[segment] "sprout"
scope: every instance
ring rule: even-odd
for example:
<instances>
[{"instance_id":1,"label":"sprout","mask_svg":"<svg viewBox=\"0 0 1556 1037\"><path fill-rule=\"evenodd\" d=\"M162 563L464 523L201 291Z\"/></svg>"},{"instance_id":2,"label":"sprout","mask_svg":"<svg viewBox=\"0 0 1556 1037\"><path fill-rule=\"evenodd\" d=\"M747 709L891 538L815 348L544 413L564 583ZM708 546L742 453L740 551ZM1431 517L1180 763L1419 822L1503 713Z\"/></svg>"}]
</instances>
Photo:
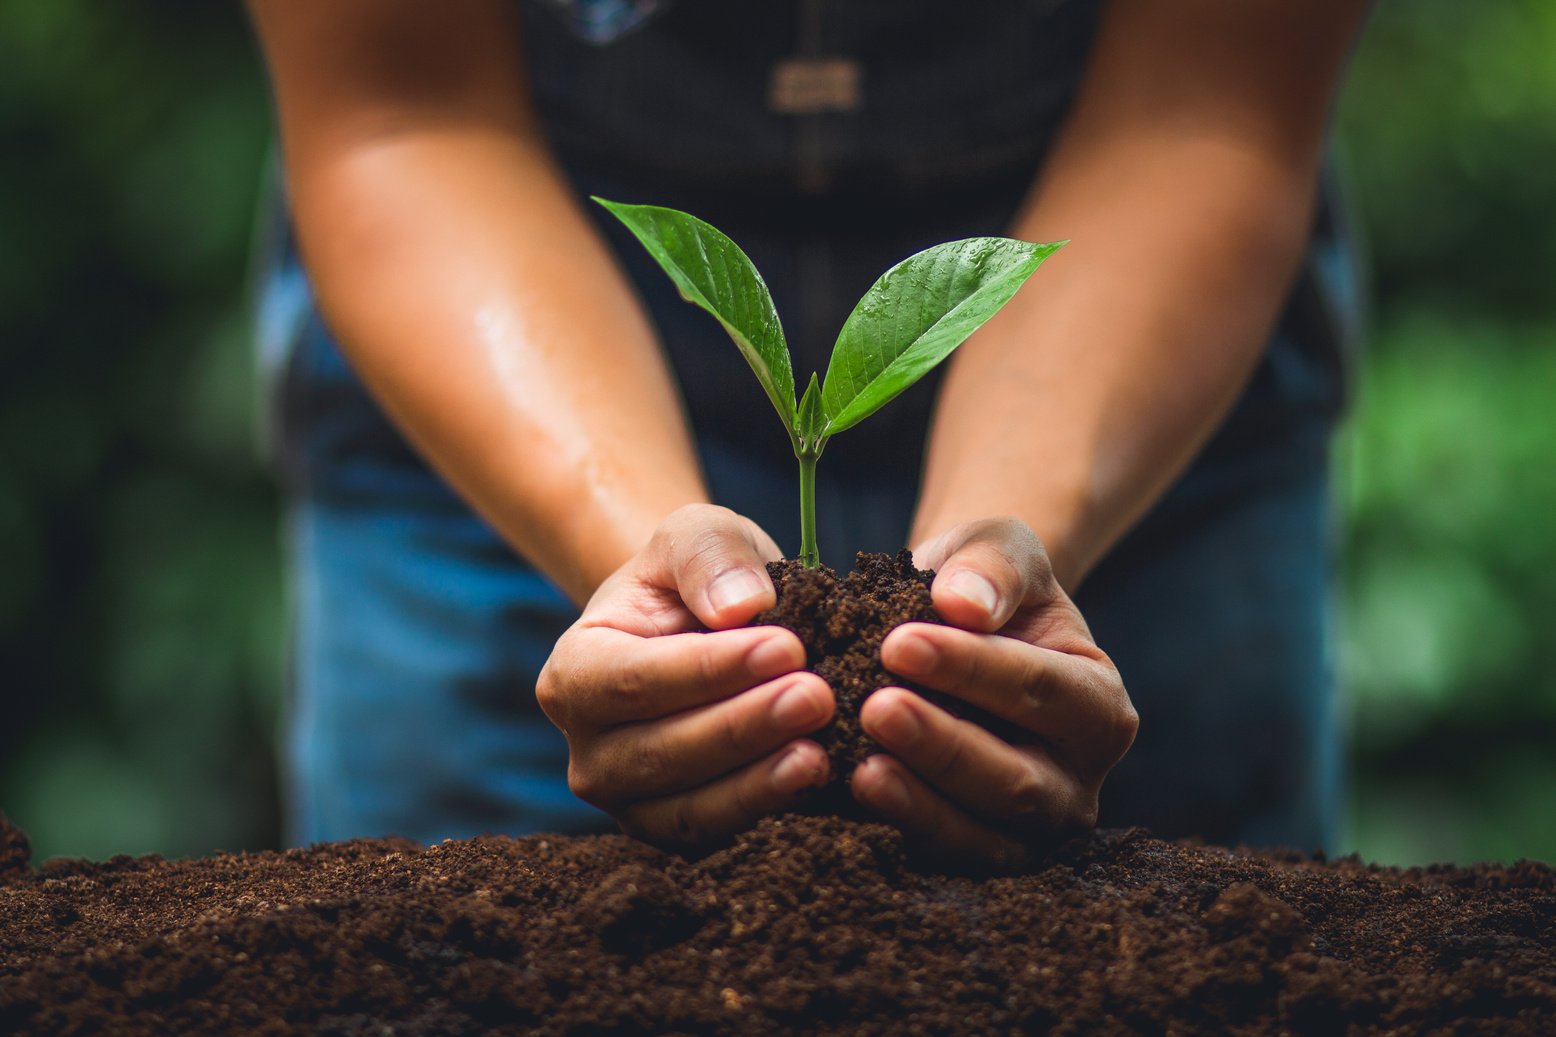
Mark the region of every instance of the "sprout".
<instances>
[{"instance_id":1,"label":"sprout","mask_svg":"<svg viewBox=\"0 0 1556 1037\"><path fill-rule=\"evenodd\" d=\"M656 206L623 204L595 198L626 225L676 284L682 297L713 314L739 348L783 421L800 466L801 546L799 560L811 568L819 564L815 529L815 465L830 438L874 413L929 372L1006 304L1044 260L1066 242L1040 244L998 237L971 238L939 244L905 259L884 273L859 301L838 334L824 380L813 373L797 403L788 346L768 288L752 262L736 244L716 228L682 211Z\"/></svg>"}]
</instances>

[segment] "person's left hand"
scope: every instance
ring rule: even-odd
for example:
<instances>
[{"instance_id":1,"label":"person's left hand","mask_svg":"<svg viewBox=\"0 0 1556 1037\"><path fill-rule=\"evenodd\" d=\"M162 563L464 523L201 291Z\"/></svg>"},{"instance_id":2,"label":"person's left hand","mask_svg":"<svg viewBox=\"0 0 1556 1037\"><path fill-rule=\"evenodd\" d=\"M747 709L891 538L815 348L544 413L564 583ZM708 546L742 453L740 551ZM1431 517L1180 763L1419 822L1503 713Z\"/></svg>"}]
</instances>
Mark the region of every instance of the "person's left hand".
<instances>
[{"instance_id":1,"label":"person's left hand","mask_svg":"<svg viewBox=\"0 0 1556 1037\"><path fill-rule=\"evenodd\" d=\"M992 519L958 525L914 550L917 566L938 571L930 592L935 609L947 625L908 623L891 632L881 646L882 663L890 672L981 707L1031 735L1013 744L896 686L873 692L861 709L861 726L890 753L871 756L855 770L851 787L856 800L945 856L1009 867L1027 860L1033 847L1095 826L1102 780L1132 744L1139 722L1116 667L1095 644L1079 611L1054 578L1047 554L1030 527L1015 519Z\"/></svg>"}]
</instances>

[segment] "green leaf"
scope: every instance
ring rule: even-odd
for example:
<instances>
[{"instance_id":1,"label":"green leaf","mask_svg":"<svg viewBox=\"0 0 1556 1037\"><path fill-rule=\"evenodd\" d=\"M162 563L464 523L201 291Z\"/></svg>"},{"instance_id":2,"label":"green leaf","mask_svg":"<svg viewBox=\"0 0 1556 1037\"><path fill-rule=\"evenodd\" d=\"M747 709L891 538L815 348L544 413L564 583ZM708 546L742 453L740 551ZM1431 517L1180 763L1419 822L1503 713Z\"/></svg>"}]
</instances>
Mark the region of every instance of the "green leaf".
<instances>
[{"instance_id":1,"label":"green leaf","mask_svg":"<svg viewBox=\"0 0 1556 1037\"><path fill-rule=\"evenodd\" d=\"M791 434L798 427L793 376L787 344L769 290L751 260L731 239L709 224L679 210L656 206L623 204L592 197L626 225L676 284L683 298L710 312L723 326L747 360Z\"/></svg>"},{"instance_id":2,"label":"green leaf","mask_svg":"<svg viewBox=\"0 0 1556 1037\"><path fill-rule=\"evenodd\" d=\"M813 372L809 383L799 402L797 431L798 437L797 452L804 451L818 457L826 439L825 432L826 417L822 405L822 394L818 376Z\"/></svg>"},{"instance_id":3,"label":"green leaf","mask_svg":"<svg viewBox=\"0 0 1556 1037\"><path fill-rule=\"evenodd\" d=\"M1044 260L1066 242L1039 244L1010 239L986 237L948 242L917 253L888 270L862 297L840 331L825 377L822 402L829 419L824 433L830 436L866 418L921 378L1004 306Z\"/></svg>"}]
</instances>

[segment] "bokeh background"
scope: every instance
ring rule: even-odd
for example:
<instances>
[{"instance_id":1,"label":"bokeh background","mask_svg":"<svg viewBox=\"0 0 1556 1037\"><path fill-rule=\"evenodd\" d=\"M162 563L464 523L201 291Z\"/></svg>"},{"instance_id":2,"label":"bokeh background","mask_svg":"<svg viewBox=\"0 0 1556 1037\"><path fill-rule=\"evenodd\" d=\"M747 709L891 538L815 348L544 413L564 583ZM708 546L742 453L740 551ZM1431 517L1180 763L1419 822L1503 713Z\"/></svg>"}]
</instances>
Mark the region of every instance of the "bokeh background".
<instances>
[{"instance_id":1,"label":"bokeh background","mask_svg":"<svg viewBox=\"0 0 1556 1037\"><path fill-rule=\"evenodd\" d=\"M258 456L245 279L270 135L264 81L238 4L0 0L0 807L31 833L40 856L159 852L171 856L273 846L277 839L273 750L284 656L277 499ZM1546 0L1391 0L1378 8L1353 69L1339 117L1339 155L1366 232L1374 280L1372 326L1351 417L1337 452L1343 498L1342 667L1347 682L1354 784L1345 849L1387 863L1556 857L1556 6Z\"/></svg>"}]
</instances>

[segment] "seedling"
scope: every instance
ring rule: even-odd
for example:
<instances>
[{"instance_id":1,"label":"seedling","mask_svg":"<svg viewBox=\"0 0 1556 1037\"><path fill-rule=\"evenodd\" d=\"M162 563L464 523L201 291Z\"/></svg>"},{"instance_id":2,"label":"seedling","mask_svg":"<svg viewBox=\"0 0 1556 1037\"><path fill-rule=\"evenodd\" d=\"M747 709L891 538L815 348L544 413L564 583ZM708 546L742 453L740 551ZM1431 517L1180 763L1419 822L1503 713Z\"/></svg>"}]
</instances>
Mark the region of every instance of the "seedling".
<instances>
[{"instance_id":1,"label":"seedling","mask_svg":"<svg viewBox=\"0 0 1556 1037\"><path fill-rule=\"evenodd\" d=\"M708 311L723 326L744 356L785 424L800 468L801 548L798 560L810 568L819 565L815 518L815 468L828 440L874 413L929 372L1006 304L1044 260L1066 242L1042 244L997 237L970 238L939 244L909 257L886 271L857 303L838 335L823 380L813 373L797 404L788 346L768 288L752 262L731 239L706 222L676 209L595 199L620 219L676 284L683 298Z\"/></svg>"}]
</instances>

